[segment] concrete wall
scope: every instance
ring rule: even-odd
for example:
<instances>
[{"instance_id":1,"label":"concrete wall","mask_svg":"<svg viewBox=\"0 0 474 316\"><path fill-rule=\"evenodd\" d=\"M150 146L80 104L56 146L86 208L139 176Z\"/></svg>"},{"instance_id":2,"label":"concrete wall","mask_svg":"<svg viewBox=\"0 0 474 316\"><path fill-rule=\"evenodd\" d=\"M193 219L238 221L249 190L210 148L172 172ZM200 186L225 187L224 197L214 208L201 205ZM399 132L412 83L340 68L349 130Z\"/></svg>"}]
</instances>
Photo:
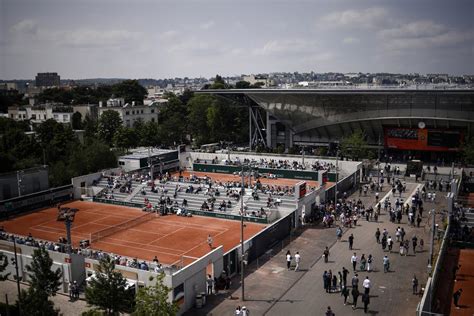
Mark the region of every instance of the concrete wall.
<instances>
[{"instance_id":1,"label":"concrete wall","mask_svg":"<svg viewBox=\"0 0 474 316\"><path fill-rule=\"evenodd\" d=\"M237 157L241 160L246 159L244 158L257 160L264 159L287 160L291 162L296 161L302 164L302 156L292 155L280 155L264 153L263 154L240 152L231 152L230 154L224 153L212 153L190 152L188 156L183 154L180 161L185 164L186 167L191 167L193 162L197 159L211 160L218 156L219 161L229 158L234 161ZM339 172L343 175L349 174L355 171L360 163L359 161L354 161L338 160ZM306 157L304 159L305 165L310 165L316 161L329 163L335 165L337 160L333 157ZM185 158L189 157L189 159Z\"/></svg>"},{"instance_id":2,"label":"concrete wall","mask_svg":"<svg viewBox=\"0 0 474 316\"><path fill-rule=\"evenodd\" d=\"M174 273L171 280L172 284L172 289L184 283L184 303L181 307L179 314L181 314L195 305L195 296L206 291L206 268L211 262L214 266L214 276L219 277L223 270L223 247L221 246L197 260L193 263Z\"/></svg>"},{"instance_id":3,"label":"concrete wall","mask_svg":"<svg viewBox=\"0 0 474 316\"><path fill-rule=\"evenodd\" d=\"M63 274L62 279L62 284L59 290L61 292L66 293L68 288L68 284L71 279L71 267L69 263L70 259L69 255L57 252L49 251L49 254L53 261L52 270L60 269ZM32 263L32 255L35 249L37 248L24 245L17 245L17 254L19 270L19 274L22 282L28 282L28 274L26 270L26 266ZM12 263L14 256L14 248L12 242L4 241L0 241L0 251L6 255L9 263L4 273L10 273L9 279L14 280L15 274L16 276L15 267Z\"/></svg>"}]
</instances>

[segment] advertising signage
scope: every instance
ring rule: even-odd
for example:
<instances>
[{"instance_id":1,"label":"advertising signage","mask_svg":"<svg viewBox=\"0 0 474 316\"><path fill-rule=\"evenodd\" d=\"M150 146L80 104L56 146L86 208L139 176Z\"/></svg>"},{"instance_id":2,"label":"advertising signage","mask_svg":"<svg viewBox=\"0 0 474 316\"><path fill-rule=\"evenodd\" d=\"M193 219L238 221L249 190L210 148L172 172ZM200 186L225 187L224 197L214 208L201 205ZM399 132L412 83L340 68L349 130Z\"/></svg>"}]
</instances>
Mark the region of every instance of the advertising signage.
<instances>
[{"instance_id":1,"label":"advertising signage","mask_svg":"<svg viewBox=\"0 0 474 316\"><path fill-rule=\"evenodd\" d=\"M464 136L462 132L458 130L436 129L401 128L389 127L384 127L384 137L385 147L390 148L404 150L436 151L459 151Z\"/></svg>"}]
</instances>

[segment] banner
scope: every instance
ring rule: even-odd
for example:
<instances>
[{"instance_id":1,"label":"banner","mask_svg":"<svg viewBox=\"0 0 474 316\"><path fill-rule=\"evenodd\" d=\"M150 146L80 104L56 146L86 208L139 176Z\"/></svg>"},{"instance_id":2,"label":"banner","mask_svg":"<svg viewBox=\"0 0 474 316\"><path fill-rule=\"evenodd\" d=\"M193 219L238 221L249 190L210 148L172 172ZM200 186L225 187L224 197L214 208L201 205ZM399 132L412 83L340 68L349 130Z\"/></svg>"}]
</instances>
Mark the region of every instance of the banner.
<instances>
[{"instance_id":1,"label":"banner","mask_svg":"<svg viewBox=\"0 0 474 316\"><path fill-rule=\"evenodd\" d=\"M434 151L459 151L463 138L463 132L456 130L430 129L400 128L384 127L384 137L385 147L394 149L407 150Z\"/></svg>"}]
</instances>

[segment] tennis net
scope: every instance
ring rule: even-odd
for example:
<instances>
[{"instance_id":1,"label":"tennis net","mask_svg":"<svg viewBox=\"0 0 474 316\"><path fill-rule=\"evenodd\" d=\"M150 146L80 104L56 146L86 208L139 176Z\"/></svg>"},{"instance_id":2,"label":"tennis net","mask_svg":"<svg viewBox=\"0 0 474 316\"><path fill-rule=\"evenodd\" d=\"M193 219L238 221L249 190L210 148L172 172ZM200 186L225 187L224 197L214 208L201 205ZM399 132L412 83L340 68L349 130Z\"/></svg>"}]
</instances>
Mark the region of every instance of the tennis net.
<instances>
[{"instance_id":1,"label":"tennis net","mask_svg":"<svg viewBox=\"0 0 474 316\"><path fill-rule=\"evenodd\" d=\"M146 214L139 217L135 218L114 226L106 228L96 232L90 234L90 243L95 242L101 239L116 233L130 228L138 225L147 221L156 216L156 213L150 212L151 213L146 213Z\"/></svg>"}]
</instances>

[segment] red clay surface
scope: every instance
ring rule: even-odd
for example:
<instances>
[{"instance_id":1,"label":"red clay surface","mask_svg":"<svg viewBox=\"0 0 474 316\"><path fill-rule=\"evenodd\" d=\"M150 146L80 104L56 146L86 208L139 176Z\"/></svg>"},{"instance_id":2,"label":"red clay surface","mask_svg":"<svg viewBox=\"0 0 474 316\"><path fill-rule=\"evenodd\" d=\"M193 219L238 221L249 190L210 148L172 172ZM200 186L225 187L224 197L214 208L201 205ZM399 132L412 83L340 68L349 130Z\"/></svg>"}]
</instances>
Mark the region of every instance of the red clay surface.
<instances>
[{"instance_id":1,"label":"red clay surface","mask_svg":"<svg viewBox=\"0 0 474 316\"><path fill-rule=\"evenodd\" d=\"M213 247L224 246L224 252L231 249L240 243L240 222L236 221L197 216L189 217L180 217L173 215L159 216L129 229L118 232L91 244L91 248L125 256L147 260L151 261L156 255L163 264L177 264L182 261L186 265L209 252L210 248L206 241L209 233L213 238ZM60 205L64 207L76 208L80 210L76 214L72 229L73 244L77 247L80 240L90 238L90 234L106 228L145 215L141 210L127 207L83 201L74 201ZM7 232L27 236L29 232L36 238L55 242L66 235L64 222L56 221L58 211L56 207L42 210L10 220L0 222ZM266 227L265 225L247 222L244 232L244 238L248 239Z\"/></svg>"},{"instance_id":2,"label":"red clay surface","mask_svg":"<svg viewBox=\"0 0 474 316\"><path fill-rule=\"evenodd\" d=\"M182 175L188 178L193 174L198 177L203 177L207 176L215 181L224 181L241 182L241 176L231 174L217 173L198 172L192 171L184 171ZM277 178L278 179L261 178L259 179L262 184L266 184L276 186L293 186L299 182L304 181L310 186L315 188L319 187L318 181L313 181L293 179ZM248 177L244 177L244 183L248 183ZM179 173L178 172L171 174L176 177ZM255 183L255 179L252 177L252 183Z\"/></svg>"},{"instance_id":3,"label":"red clay surface","mask_svg":"<svg viewBox=\"0 0 474 316\"><path fill-rule=\"evenodd\" d=\"M457 282L454 283L454 287L453 291L451 295L451 306L450 315L461 316L470 316L474 315L474 249L461 249L460 252L459 263L461 266L457 273ZM460 288L464 289L459 301L460 309L456 309L452 300L452 294Z\"/></svg>"}]
</instances>

